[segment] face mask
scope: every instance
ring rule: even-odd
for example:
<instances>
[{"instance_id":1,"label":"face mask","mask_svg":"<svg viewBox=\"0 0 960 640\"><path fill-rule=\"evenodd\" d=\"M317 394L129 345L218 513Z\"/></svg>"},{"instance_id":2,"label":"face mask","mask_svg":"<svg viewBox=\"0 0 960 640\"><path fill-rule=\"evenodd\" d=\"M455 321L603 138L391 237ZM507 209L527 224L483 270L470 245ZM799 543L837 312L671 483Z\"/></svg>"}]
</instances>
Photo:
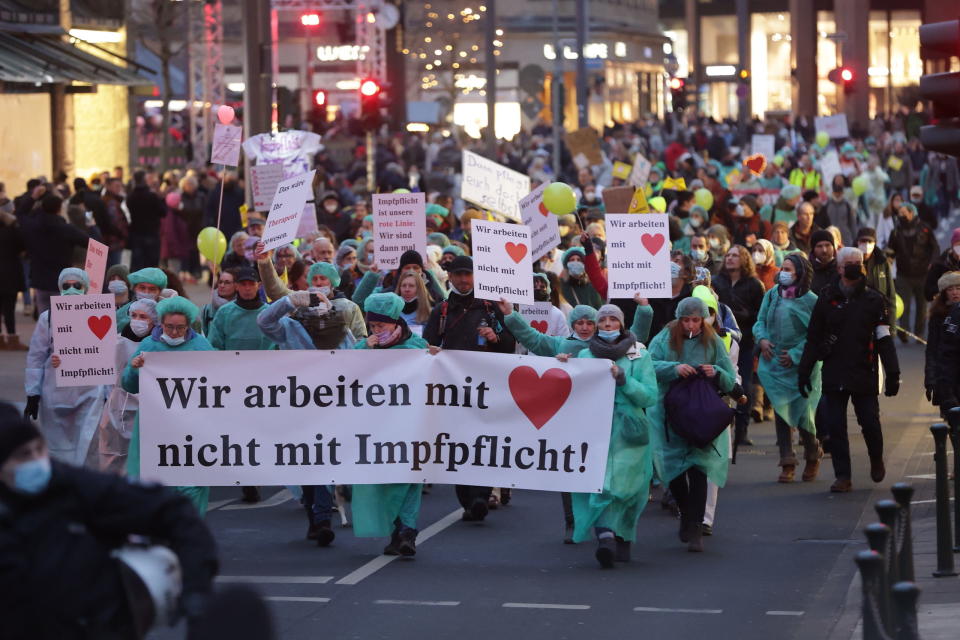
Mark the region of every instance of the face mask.
<instances>
[{"instance_id":1,"label":"face mask","mask_svg":"<svg viewBox=\"0 0 960 640\"><path fill-rule=\"evenodd\" d=\"M741 217L745 216L745 212L743 207L741 206L743 205L737 205L735 209L735 215L739 217Z\"/></svg>"},{"instance_id":2,"label":"face mask","mask_svg":"<svg viewBox=\"0 0 960 640\"><path fill-rule=\"evenodd\" d=\"M108 283L108 290L115 295L120 295L127 292L128 288L124 282L120 280L115 280Z\"/></svg>"},{"instance_id":3,"label":"face mask","mask_svg":"<svg viewBox=\"0 0 960 640\"><path fill-rule=\"evenodd\" d=\"M380 344L384 344L390 341L394 330L387 330L383 331L374 333Z\"/></svg>"},{"instance_id":4,"label":"face mask","mask_svg":"<svg viewBox=\"0 0 960 640\"><path fill-rule=\"evenodd\" d=\"M754 252L753 255L753 259L755 264L760 265L764 264L766 261L766 256L765 252Z\"/></svg>"},{"instance_id":5,"label":"face mask","mask_svg":"<svg viewBox=\"0 0 960 640\"><path fill-rule=\"evenodd\" d=\"M49 484L51 476L51 464L48 456L20 464L14 471L14 488L21 493L33 495L37 495L46 489Z\"/></svg>"},{"instance_id":6,"label":"face mask","mask_svg":"<svg viewBox=\"0 0 960 640\"><path fill-rule=\"evenodd\" d=\"M138 337L143 337L152 329L150 321L133 319L130 322L131 331Z\"/></svg>"},{"instance_id":7,"label":"face mask","mask_svg":"<svg viewBox=\"0 0 960 640\"><path fill-rule=\"evenodd\" d=\"M872 254L876 243L870 242L858 243L858 247L862 253L866 256Z\"/></svg>"},{"instance_id":8,"label":"face mask","mask_svg":"<svg viewBox=\"0 0 960 640\"><path fill-rule=\"evenodd\" d=\"M160 336L162 341L168 345L173 347L178 346L184 343L186 339L185 336L177 337L179 338L172 338L162 332Z\"/></svg>"},{"instance_id":9,"label":"face mask","mask_svg":"<svg viewBox=\"0 0 960 640\"><path fill-rule=\"evenodd\" d=\"M698 249L696 250L691 250L690 254L692 259L697 262L703 261L706 257L706 252L702 250Z\"/></svg>"},{"instance_id":10,"label":"face mask","mask_svg":"<svg viewBox=\"0 0 960 640\"><path fill-rule=\"evenodd\" d=\"M157 300L158 294L154 294L143 292L135 292L135 298L138 300L146 299Z\"/></svg>"},{"instance_id":11,"label":"face mask","mask_svg":"<svg viewBox=\"0 0 960 640\"><path fill-rule=\"evenodd\" d=\"M912 203L918 204L922 202L923 198L923 196L916 196L918 197L911 196L910 199Z\"/></svg>"},{"instance_id":12,"label":"face mask","mask_svg":"<svg viewBox=\"0 0 960 640\"><path fill-rule=\"evenodd\" d=\"M698 228L702 226L703 222L699 217L690 216L689 221L690 227Z\"/></svg>"},{"instance_id":13,"label":"face mask","mask_svg":"<svg viewBox=\"0 0 960 640\"><path fill-rule=\"evenodd\" d=\"M325 211L332 214L333 213L337 210L338 206L338 205L334 203L329 203L331 204L324 204L324 207Z\"/></svg>"},{"instance_id":14,"label":"face mask","mask_svg":"<svg viewBox=\"0 0 960 640\"><path fill-rule=\"evenodd\" d=\"M597 333L598 336L603 339L608 341L612 341L619 337L621 331L617 330L599 330Z\"/></svg>"},{"instance_id":15,"label":"face mask","mask_svg":"<svg viewBox=\"0 0 960 640\"><path fill-rule=\"evenodd\" d=\"M317 294L321 294L325 296L329 297L331 290L329 286L325 286L321 287L310 287L308 290L309 293Z\"/></svg>"},{"instance_id":16,"label":"face mask","mask_svg":"<svg viewBox=\"0 0 960 640\"><path fill-rule=\"evenodd\" d=\"M710 247L715 250L719 248L720 247L720 243L719 239L715 238L710 238L708 242L709 242Z\"/></svg>"},{"instance_id":17,"label":"face mask","mask_svg":"<svg viewBox=\"0 0 960 640\"><path fill-rule=\"evenodd\" d=\"M572 261L567 263L567 269L570 275L576 277L582 276L585 272L585 266L582 262L576 261Z\"/></svg>"},{"instance_id":18,"label":"face mask","mask_svg":"<svg viewBox=\"0 0 960 640\"><path fill-rule=\"evenodd\" d=\"M794 274L784 271L780 271L778 275L778 280L779 284L785 287L791 286L794 282Z\"/></svg>"},{"instance_id":19,"label":"face mask","mask_svg":"<svg viewBox=\"0 0 960 640\"><path fill-rule=\"evenodd\" d=\"M848 280L855 281L864 278L861 265L853 265L845 265L843 271L843 277Z\"/></svg>"},{"instance_id":20,"label":"face mask","mask_svg":"<svg viewBox=\"0 0 960 640\"><path fill-rule=\"evenodd\" d=\"M76 295L83 295L83 289L66 288L68 289L61 290L61 295L65 296Z\"/></svg>"}]
</instances>

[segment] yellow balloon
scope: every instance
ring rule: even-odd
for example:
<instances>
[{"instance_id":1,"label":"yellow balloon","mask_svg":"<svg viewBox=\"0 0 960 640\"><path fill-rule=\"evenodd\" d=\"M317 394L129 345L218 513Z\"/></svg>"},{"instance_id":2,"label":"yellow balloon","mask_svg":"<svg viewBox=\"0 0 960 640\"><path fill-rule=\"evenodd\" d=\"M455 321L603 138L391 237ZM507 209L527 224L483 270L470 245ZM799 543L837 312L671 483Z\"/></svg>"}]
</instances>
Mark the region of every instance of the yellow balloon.
<instances>
[{"instance_id":1,"label":"yellow balloon","mask_svg":"<svg viewBox=\"0 0 960 640\"><path fill-rule=\"evenodd\" d=\"M701 187L694 192L695 203L708 211L709 211L714 202L714 198L712 192L708 189Z\"/></svg>"},{"instance_id":2,"label":"yellow balloon","mask_svg":"<svg viewBox=\"0 0 960 640\"><path fill-rule=\"evenodd\" d=\"M904 312L904 304L902 299L899 294L894 294L896 295L895 302L895 314L897 319L900 319Z\"/></svg>"},{"instance_id":3,"label":"yellow balloon","mask_svg":"<svg viewBox=\"0 0 960 640\"><path fill-rule=\"evenodd\" d=\"M826 148L830 141L830 135L825 131L816 132L815 141L818 146L822 148Z\"/></svg>"},{"instance_id":4,"label":"yellow balloon","mask_svg":"<svg viewBox=\"0 0 960 640\"><path fill-rule=\"evenodd\" d=\"M227 241L223 233L215 227L206 227L200 231L197 237L197 246L200 253L211 262L218 264L226 252L227 245Z\"/></svg>"},{"instance_id":5,"label":"yellow balloon","mask_svg":"<svg viewBox=\"0 0 960 640\"><path fill-rule=\"evenodd\" d=\"M666 201L662 196L658 196L650 199L649 202L650 206L656 211L660 213L665 212L667 205Z\"/></svg>"},{"instance_id":6,"label":"yellow balloon","mask_svg":"<svg viewBox=\"0 0 960 640\"><path fill-rule=\"evenodd\" d=\"M547 186L543 193L542 201L547 210L556 215L560 216L572 213L576 210L577 200L572 188L565 183L559 182L554 182Z\"/></svg>"}]
</instances>

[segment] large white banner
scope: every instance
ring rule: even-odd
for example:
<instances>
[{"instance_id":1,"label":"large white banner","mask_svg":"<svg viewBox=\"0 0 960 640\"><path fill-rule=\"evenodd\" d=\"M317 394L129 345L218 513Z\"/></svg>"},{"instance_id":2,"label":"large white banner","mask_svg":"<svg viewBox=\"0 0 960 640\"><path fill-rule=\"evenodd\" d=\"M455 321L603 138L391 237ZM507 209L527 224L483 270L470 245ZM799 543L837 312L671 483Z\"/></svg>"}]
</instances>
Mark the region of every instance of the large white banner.
<instances>
[{"instance_id":1,"label":"large white banner","mask_svg":"<svg viewBox=\"0 0 960 640\"><path fill-rule=\"evenodd\" d=\"M405 194L373 194L374 256L380 268L386 270L398 269L400 257L408 250L416 250L426 263L426 202L424 193L409 193Z\"/></svg>"},{"instance_id":2,"label":"large white banner","mask_svg":"<svg viewBox=\"0 0 960 640\"><path fill-rule=\"evenodd\" d=\"M403 483L407 482L450 483L558 491L597 492L602 491L613 407L614 385L607 359L573 359L563 364L552 358L446 350L435 356L421 350L348 350L324 351L159 352L146 354L140 378L141 477L171 485L227 486Z\"/></svg>"},{"instance_id":3,"label":"large white banner","mask_svg":"<svg viewBox=\"0 0 960 640\"><path fill-rule=\"evenodd\" d=\"M637 293L650 298L667 298L671 296L669 225L667 214L607 214L605 219L607 232L607 253L609 292L610 298L631 298Z\"/></svg>"},{"instance_id":4,"label":"large white banner","mask_svg":"<svg viewBox=\"0 0 960 640\"><path fill-rule=\"evenodd\" d=\"M521 221L519 201L530 192L530 178L525 175L464 149L462 156L462 166L463 170L461 190L461 198L483 208L502 214L513 221Z\"/></svg>"}]
</instances>

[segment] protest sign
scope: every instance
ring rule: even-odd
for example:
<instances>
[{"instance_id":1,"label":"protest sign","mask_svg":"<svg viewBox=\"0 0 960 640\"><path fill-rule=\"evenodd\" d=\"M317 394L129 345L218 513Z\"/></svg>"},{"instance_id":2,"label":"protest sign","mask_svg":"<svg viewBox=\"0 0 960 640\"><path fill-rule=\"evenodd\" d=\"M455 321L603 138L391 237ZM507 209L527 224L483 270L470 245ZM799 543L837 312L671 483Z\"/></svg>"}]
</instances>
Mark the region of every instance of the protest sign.
<instances>
[{"instance_id":1,"label":"protest sign","mask_svg":"<svg viewBox=\"0 0 960 640\"><path fill-rule=\"evenodd\" d=\"M532 328L542 333L552 335L549 330L553 306L551 302L547 301L543 302L536 302L532 305L519 305L519 314L529 323Z\"/></svg>"},{"instance_id":2,"label":"protest sign","mask_svg":"<svg viewBox=\"0 0 960 640\"><path fill-rule=\"evenodd\" d=\"M820 159L819 163L819 167L823 178L822 182L823 188L829 191L832 183L833 177L838 174L842 173L842 170L837 152L831 150Z\"/></svg>"},{"instance_id":3,"label":"protest sign","mask_svg":"<svg viewBox=\"0 0 960 640\"><path fill-rule=\"evenodd\" d=\"M242 127L220 124L215 125L210 162L213 164L218 164L235 167L239 165L239 157L241 145Z\"/></svg>"},{"instance_id":4,"label":"protest sign","mask_svg":"<svg viewBox=\"0 0 960 640\"><path fill-rule=\"evenodd\" d=\"M296 233L296 238L306 238L318 231L318 225L315 204L312 200L304 205L303 215L302 213Z\"/></svg>"},{"instance_id":5,"label":"protest sign","mask_svg":"<svg viewBox=\"0 0 960 640\"><path fill-rule=\"evenodd\" d=\"M416 250L426 263L426 217L425 212L426 202L424 193L408 193L406 194L377 194L373 195L374 256L381 269L393 270L398 268L401 255L408 250Z\"/></svg>"},{"instance_id":6,"label":"protest sign","mask_svg":"<svg viewBox=\"0 0 960 640\"><path fill-rule=\"evenodd\" d=\"M56 369L56 387L88 386L117 383L116 356L117 331L115 323L115 307L113 294L98 294L53 296L50 302L50 330L53 337L53 353L61 358L61 364Z\"/></svg>"},{"instance_id":7,"label":"protest sign","mask_svg":"<svg viewBox=\"0 0 960 640\"><path fill-rule=\"evenodd\" d=\"M529 304L534 303L533 294L530 226L476 220L472 220L471 225L471 237L473 248L474 274L474 286L475 296L480 299L499 301L502 297L512 303Z\"/></svg>"},{"instance_id":8,"label":"protest sign","mask_svg":"<svg viewBox=\"0 0 960 640\"><path fill-rule=\"evenodd\" d=\"M565 137L568 148L579 169L591 165L598 165L603 163L603 155L601 149L599 136L596 131L590 127L583 127L575 131L567 132ZM578 157L582 158L578 163Z\"/></svg>"},{"instance_id":9,"label":"protest sign","mask_svg":"<svg viewBox=\"0 0 960 640\"><path fill-rule=\"evenodd\" d=\"M628 212L631 200L633 197L635 189L630 186L619 186L615 187L611 186L604 189L602 193L602 197L604 204L604 210L608 213L624 213Z\"/></svg>"},{"instance_id":10,"label":"protest sign","mask_svg":"<svg viewBox=\"0 0 960 640\"><path fill-rule=\"evenodd\" d=\"M84 269L90 281L89 291L93 293L101 293L103 289L106 264L108 258L109 246L90 238L88 244Z\"/></svg>"},{"instance_id":11,"label":"protest sign","mask_svg":"<svg viewBox=\"0 0 960 640\"><path fill-rule=\"evenodd\" d=\"M732 197L739 198L745 195L751 195L757 198L761 205L769 205L773 206L780 197L780 189L748 188L731 188L730 190Z\"/></svg>"},{"instance_id":12,"label":"protest sign","mask_svg":"<svg viewBox=\"0 0 960 640\"><path fill-rule=\"evenodd\" d=\"M647 214L643 215L621 214L607 214L606 218L609 294L611 298L630 298L638 293L644 297L659 298L669 298L671 293L669 231L667 214Z\"/></svg>"},{"instance_id":13,"label":"protest sign","mask_svg":"<svg viewBox=\"0 0 960 640\"><path fill-rule=\"evenodd\" d=\"M501 214L514 221L522 220L518 202L530 192L530 181L529 177L464 149L462 157L463 172L460 197L474 204Z\"/></svg>"},{"instance_id":14,"label":"protest sign","mask_svg":"<svg viewBox=\"0 0 960 640\"><path fill-rule=\"evenodd\" d=\"M279 164L264 164L250 167L252 197L255 210L260 211L268 211L271 201L276 192L279 183L283 177L283 166Z\"/></svg>"},{"instance_id":15,"label":"protest sign","mask_svg":"<svg viewBox=\"0 0 960 640\"><path fill-rule=\"evenodd\" d=\"M141 478L173 485L220 486L416 483L449 483L558 491L599 492L603 487L615 390L607 360L573 359L563 364L552 358L446 350L435 356L419 350L345 350L323 351L156 352L147 354L139 375Z\"/></svg>"},{"instance_id":16,"label":"protest sign","mask_svg":"<svg viewBox=\"0 0 960 640\"><path fill-rule=\"evenodd\" d=\"M632 170L632 166L622 162L618 161L614 163L612 170L612 177L619 179L624 181L628 179Z\"/></svg>"},{"instance_id":17,"label":"protest sign","mask_svg":"<svg viewBox=\"0 0 960 640\"><path fill-rule=\"evenodd\" d=\"M291 242L297 237L297 233L307 200L313 196L312 185L315 170L283 181L278 184L277 190L274 196L263 232L263 243L266 250L271 250Z\"/></svg>"},{"instance_id":18,"label":"protest sign","mask_svg":"<svg viewBox=\"0 0 960 640\"><path fill-rule=\"evenodd\" d=\"M549 183L544 183L520 200L519 204L521 212L523 224L529 227L531 232L531 238L530 243L532 260L537 260L551 251L560 244L557 218L547 210L542 200L543 193Z\"/></svg>"},{"instance_id":19,"label":"protest sign","mask_svg":"<svg viewBox=\"0 0 960 640\"><path fill-rule=\"evenodd\" d=\"M752 136L751 147L752 154L761 154L768 162L772 162L775 154L775 136L763 134L755 134Z\"/></svg>"},{"instance_id":20,"label":"protest sign","mask_svg":"<svg viewBox=\"0 0 960 640\"><path fill-rule=\"evenodd\" d=\"M636 187L643 186L646 184L652 165L643 155L637 154L634 159L633 167L627 183Z\"/></svg>"},{"instance_id":21,"label":"protest sign","mask_svg":"<svg viewBox=\"0 0 960 640\"><path fill-rule=\"evenodd\" d=\"M821 116L815 117L815 128L816 132L824 131L832 138L845 138L849 137L848 127L846 114L836 114L829 116Z\"/></svg>"}]
</instances>

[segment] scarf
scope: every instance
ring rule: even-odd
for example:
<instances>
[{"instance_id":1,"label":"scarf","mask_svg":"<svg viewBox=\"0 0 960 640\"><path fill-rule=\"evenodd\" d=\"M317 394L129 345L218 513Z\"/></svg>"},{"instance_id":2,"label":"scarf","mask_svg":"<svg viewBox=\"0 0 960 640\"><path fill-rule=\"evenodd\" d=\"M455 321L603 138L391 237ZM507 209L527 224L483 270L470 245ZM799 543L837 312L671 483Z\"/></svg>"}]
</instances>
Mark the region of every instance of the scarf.
<instances>
[{"instance_id":1,"label":"scarf","mask_svg":"<svg viewBox=\"0 0 960 640\"><path fill-rule=\"evenodd\" d=\"M419 299L415 298L409 302L405 302L402 312L405 314L410 314L416 311L418 307L418 300Z\"/></svg>"},{"instance_id":2,"label":"scarf","mask_svg":"<svg viewBox=\"0 0 960 640\"><path fill-rule=\"evenodd\" d=\"M597 335L593 336L588 343L588 347L592 355L596 358L603 359L607 359L615 361L625 356L628 352L637 342L636 338L631 332L622 330L620 335L615 342L608 342Z\"/></svg>"},{"instance_id":3,"label":"scarf","mask_svg":"<svg viewBox=\"0 0 960 640\"><path fill-rule=\"evenodd\" d=\"M264 304L262 300L257 296L250 300L244 300L238 295L233 301L241 308L247 310L255 310L261 308Z\"/></svg>"}]
</instances>

